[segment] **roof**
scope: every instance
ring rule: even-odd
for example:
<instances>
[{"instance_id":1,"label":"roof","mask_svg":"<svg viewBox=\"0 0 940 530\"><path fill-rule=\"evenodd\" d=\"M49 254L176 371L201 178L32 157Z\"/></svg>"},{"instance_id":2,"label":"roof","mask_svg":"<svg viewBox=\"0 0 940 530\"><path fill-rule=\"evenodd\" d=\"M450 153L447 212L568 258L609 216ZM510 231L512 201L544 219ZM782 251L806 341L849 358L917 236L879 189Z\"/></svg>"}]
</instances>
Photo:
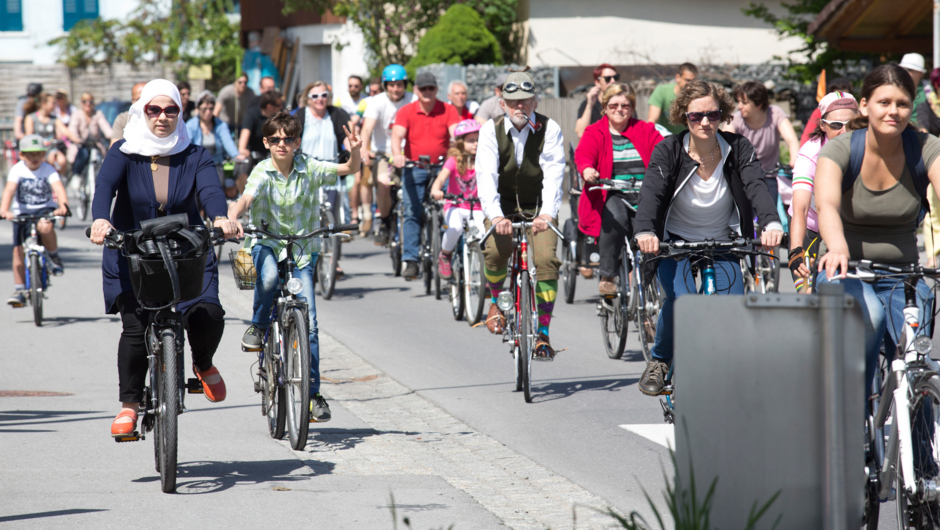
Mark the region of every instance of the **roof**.
<instances>
[{"instance_id":1,"label":"roof","mask_svg":"<svg viewBox=\"0 0 940 530\"><path fill-rule=\"evenodd\" d=\"M922 0L831 0L808 27L808 33L827 42L834 47L842 51L869 53L899 53L918 52L928 56L932 54L932 18L933 2Z\"/></svg>"}]
</instances>

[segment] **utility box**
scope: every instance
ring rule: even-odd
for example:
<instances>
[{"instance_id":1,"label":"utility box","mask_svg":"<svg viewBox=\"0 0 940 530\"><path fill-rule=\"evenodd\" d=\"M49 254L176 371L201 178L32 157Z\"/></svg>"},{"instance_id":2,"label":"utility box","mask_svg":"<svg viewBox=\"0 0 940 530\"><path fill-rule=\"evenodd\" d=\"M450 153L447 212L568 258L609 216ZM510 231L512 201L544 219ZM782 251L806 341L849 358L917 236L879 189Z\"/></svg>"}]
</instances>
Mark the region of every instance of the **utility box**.
<instances>
[{"instance_id":1,"label":"utility box","mask_svg":"<svg viewBox=\"0 0 940 530\"><path fill-rule=\"evenodd\" d=\"M675 302L675 393L676 485L680 492L691 484L691 463L699 502L704 498L713 480L717 479L711 514L713 528L744 528L752 506L761 507L779 491L779 495L756 527L770 529L780 516L779 529L858 528L862 521L865 482L864 463L864 330L860 308L838 285L830 285L818 295L683 296Z\"/></svg>"}]
</instances>

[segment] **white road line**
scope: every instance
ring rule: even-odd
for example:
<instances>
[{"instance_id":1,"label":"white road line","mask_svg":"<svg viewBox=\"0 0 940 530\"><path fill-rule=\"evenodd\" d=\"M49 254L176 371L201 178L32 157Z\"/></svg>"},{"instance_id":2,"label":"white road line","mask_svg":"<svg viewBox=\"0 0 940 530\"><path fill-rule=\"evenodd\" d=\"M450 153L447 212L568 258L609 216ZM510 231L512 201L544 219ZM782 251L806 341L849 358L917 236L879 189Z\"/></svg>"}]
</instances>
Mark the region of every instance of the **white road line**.
<instances>
[{"instance_id":1,"label":"white road line","mask_svg":"<svg viewBox=\"0 0 940 530\"><path fill-rule=\"evenodd\" d=\"M619 425L619 427L648 439L665 447L675 449L675 433L673 424L649 424Z\"/></svg>"}]
</instances>

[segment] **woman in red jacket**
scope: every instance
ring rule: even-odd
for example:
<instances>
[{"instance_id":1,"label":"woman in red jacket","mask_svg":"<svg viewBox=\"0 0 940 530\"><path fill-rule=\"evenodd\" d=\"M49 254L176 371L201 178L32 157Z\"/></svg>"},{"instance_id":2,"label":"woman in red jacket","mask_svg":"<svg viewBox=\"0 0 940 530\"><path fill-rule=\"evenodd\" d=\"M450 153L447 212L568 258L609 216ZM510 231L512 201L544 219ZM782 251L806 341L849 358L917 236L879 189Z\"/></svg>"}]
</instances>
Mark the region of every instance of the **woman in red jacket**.
<instances>
[{"instance_id":1,"label":"woman in red jacket","mask_svg":"<svg viewBox=\"0 0 940 530\"><path fill-rule=\"evenodd\" d=\"M613 194L600 190L589 190L600 178L632 181L636 193L631 193L630 197L637 197L648 164L654 148L663 138L652 123L641 121L633 117L636 101L635 92L629 84L618 83L608 86L602 97L603 118L586 129L575 152L575 163L586 185L579 203L579 230L598 239L600 258L600 275L599 292L603 295L617 294L614 282L625 240L633 237L632 218L635 212L635 199L630 199L630 205Z\"/></svg>"}]
</instances>

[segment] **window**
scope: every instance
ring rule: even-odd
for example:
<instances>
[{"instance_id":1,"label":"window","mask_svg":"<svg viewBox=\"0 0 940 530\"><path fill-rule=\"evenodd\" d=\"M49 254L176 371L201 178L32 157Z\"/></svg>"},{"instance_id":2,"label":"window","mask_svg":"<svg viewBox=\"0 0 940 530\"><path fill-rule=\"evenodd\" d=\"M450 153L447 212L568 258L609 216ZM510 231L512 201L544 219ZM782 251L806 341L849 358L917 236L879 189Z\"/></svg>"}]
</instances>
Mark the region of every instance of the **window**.
<instances>
[{"instance_id":1,"label":"window","mask_svg":"<svg viewBox=\"0 0 940 530\"><path fill-rule=\"evenodd\" d=\"M23 31L23 22L21 4L21 0L0 0L0 31Z\"/></svg>"},{"instance_id":2,"label":"window","mask_svg":"<svg viewBox=\"0 0 940 530\"><path fill-rule=\"evenodd\" d=\"M74 25L79 21L85 19L92 19L97 18L99 14L98 7L98 0L63 0L63 12L64 18L63 29L67 31L71 30Z\"/></svg>"}]
</instances>

